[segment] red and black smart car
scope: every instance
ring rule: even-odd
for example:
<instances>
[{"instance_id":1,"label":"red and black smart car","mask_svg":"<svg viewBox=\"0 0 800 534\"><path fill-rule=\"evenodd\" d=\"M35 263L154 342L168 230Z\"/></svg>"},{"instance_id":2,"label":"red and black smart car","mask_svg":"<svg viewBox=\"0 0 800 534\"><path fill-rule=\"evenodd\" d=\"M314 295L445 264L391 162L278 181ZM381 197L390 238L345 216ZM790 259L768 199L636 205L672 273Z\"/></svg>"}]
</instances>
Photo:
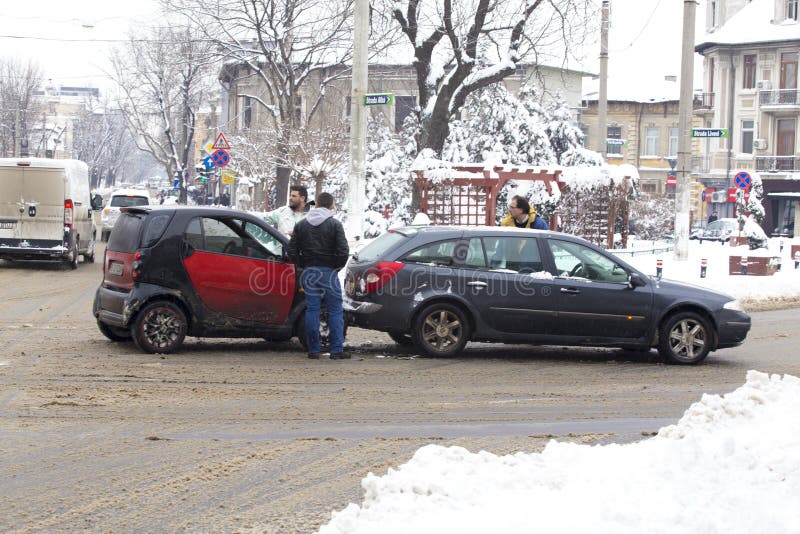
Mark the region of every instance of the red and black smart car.
<instances>
[{"instance_id":1,"label":"red and black smart car","mask_svg":"<svg viewBox=\"0 0 800 534\"><path fill-rule=\"evenodd\" d=\"M288 239L254 215L228 209L201 207L165 207L144 206L124 208L111 234L105 253L103 281L97 290L93 309L100 331L112 341L132 340L143 350L150 353L167 353L177 350L186 336L211 337L262 338L270 340L287 340L304 330L304 300L296 282L295 266L285 256Z\"/></svg>"}]
</instances>

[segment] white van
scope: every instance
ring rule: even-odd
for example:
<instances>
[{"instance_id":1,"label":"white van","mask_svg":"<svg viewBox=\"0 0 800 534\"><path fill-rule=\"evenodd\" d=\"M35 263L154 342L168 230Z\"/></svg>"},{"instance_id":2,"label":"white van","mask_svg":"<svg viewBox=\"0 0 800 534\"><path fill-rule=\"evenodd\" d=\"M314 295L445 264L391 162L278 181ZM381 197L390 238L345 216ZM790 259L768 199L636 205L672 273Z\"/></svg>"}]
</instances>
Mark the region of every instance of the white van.
<instances>
[{"instance_id":1,"label":"white van","mask_svg":"<svg viewBox=\"0 0 800 534\"><path fill-rule=\"evenodd\" d=\"M72 268L77 268L79 255L83 255L86 262L94 262L96 229L92 212L101 208L102 197L91 198L87 164L76 160L58 160L38 158L0 158L0 259L64 261Z\"/></svg>"}]
</instances>

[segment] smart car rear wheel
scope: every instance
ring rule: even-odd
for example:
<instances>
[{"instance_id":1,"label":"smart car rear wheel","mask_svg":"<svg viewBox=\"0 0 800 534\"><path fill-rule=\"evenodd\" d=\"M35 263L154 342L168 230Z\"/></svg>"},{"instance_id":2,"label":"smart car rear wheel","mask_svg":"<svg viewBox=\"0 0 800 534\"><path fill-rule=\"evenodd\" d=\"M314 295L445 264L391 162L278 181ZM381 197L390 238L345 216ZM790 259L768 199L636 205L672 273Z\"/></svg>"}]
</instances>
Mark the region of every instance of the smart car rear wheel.
<instances>
[{"instance_id":1,"label":"smart car rear wheel","mask_svg":"<svg viewBox=\"0 0 800 534\"><path fill-rule=\"evenodd\" d=\"M184 341L188 325L185 314L178 305L168 301L157 301L149 304L142 309L137 316L131 328L131 333L135 342L139 348L148 353L169 353L175 351Z\"/></svg>"},{"instance_id":2,"label":"smart car rear wheel","mask_svg":"<svg viewBox=\"0 0 800 534\"><path fill-rule=\"evenodd\" d=\"M413 329L412 336L414 343L424 354L434 357L450 357L459 354L467 343L470 334L468 322L463 311L456 306L445 303L436 303L424 308L417 318Z\"/></svg>"},{"instance_id":3,"label":"smart car rear wheel","mask_svg":"<svg viewBox=\"0 0 800 534\"><path fill-rule=\"evenodd\" d=\"M659 353L668 363L683 364L696 364L705 359L709 352L713 341L712 333L707 320L695 312L681 312L667 318L662 324L659 331Z\"/></svg>"}]
</instances>

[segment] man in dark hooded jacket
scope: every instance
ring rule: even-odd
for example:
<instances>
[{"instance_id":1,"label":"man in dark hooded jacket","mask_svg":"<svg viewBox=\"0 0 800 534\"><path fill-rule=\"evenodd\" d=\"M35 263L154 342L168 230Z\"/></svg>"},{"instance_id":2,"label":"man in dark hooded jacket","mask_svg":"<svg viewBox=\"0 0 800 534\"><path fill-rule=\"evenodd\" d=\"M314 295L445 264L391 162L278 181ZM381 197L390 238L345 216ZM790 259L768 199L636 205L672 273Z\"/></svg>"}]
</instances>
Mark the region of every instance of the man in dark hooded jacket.
<instances>
[{"instance_id":1,"label":"man in dark hooded jacket","mask_svg":"<svg viewBox=\"0 0 800 534\"><path fill-rule=\"evenodd\" d=\"M344 327L341 285L337 273L346 264L349 254L349 249L342 224L333 217L334 200L331 194L323 192L316 200L316 207L308 212L306 218L296 223L288 247L289 258L298 266L303 269L300 280L306 298L306 333L308 358L319 359L321 354L320 329L320 307L323 299L327 310L330 339L330 359L345 359L351 356L343 351L344 339Z\"/></svg>"}]
</instances>

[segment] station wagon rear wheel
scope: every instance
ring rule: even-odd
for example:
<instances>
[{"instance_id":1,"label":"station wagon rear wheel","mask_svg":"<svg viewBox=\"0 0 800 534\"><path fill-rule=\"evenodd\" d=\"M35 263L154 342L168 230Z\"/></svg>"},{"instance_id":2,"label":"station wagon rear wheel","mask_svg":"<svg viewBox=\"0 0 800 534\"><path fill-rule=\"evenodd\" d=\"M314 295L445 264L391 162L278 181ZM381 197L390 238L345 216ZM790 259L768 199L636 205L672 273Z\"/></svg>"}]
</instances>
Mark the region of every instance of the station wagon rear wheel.
<instances>
[{"instance_id":1,"label":"station wagon rear wheel","mask_svg":"<svg viewBox=\"0 0 800 534\"><path fill-rule=\"evenodd\" d=\"M424 354L434 357L451 357L460 353L466 345L470 335L470 326L463 311L456 306L445 303L436 303L424 308L417 318L413 329L412 336L414 343Z\"/></svg>"},{"instance_id":2,"label":"station wagon rear wheel","mask_svg":"<svg viewBox=\"0 0 800 534\"><path fill-rule=\"evenodd\" d=\"M668 363L683 364L696 364L705 359L711 348L713 337L711 329L706 319L694 312L681 312L667 318L662 324L659 331L659 353Z\"/></svg>"},{"instance_id":3,"label":"station wagon rear wheel","mask_svg":"<svg viewBox=\"0 0 800 534\"><path fill-rule=\"evenodd\" d=\"M131 333L137 346L144 351L150 353L167 353L174 352L184 341L188 326L185 314L178 305L168 301L157 301L149 304L142 309L137 316L131 328Z\"/></svg>"}]
</instances>

